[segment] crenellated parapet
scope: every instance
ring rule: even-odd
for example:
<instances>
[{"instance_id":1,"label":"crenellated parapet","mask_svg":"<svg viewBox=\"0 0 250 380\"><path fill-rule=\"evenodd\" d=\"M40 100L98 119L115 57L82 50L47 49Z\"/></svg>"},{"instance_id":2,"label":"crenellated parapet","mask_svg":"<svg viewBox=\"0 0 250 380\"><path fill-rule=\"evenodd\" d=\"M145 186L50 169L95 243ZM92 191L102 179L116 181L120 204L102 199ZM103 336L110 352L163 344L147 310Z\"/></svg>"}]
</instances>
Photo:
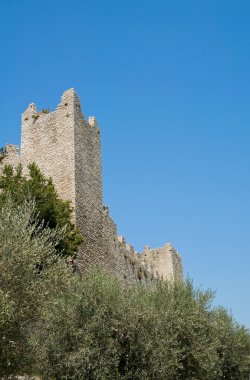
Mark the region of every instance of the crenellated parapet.
<instances>
[{"instance_id":1,"label":"crenellated parapet","mask_svg":"<svg viewBox=\"0 0 250 380\"><path fill-rule=\"evenodd\" d=\"M144 284L151 283L153 276L145 267L144 263L138 260L138 253L131 244L127 243L124 237L117 235L117 227L111 217L109 213L109 209L106 205L103 208L103 247L106 254L106 267L120 279L127 284L140 283Z\"/></svg>"},{"instance_id":2,"label":"crenellated parapet","mask_svg":"<svg viewBox=\"0 0 250 380\"><path fill-rule=\"evenodd\" d=\"M181 281L183 280L183 273L182 260L180 255L170 243L166 243L163 247L152 249L148 246L145 247L143 252L140 255L140 260L145 263L145 264L148 269L155 277L165 279L163 280L169 279Z\"/></svg>"},{"instance_id":3,"label":"crenellated parapet","mask_svg":"<svg viewBox=\"0 0 250 380\"><path fill-rule=\"evenodd\" d=\"M127 243L123 236L117 236L118 246L118 253L122 258L124 262L124 268L125 268L124 272L123 277L127 283L132 284L130 283L148 284L152 283L155 279L154 274L148 270L144 262L140 259L140 255L134 248L131 244ZM123 272L120 270L121 274Z\"/></svg>"},{"instance_id":4,"label":"crenellated parapet","mask_svg":"<svg viewBox=\"0 0 250 380\"><path fill-rule=\"evenodd\" d=\"M144 280L148 281L149 279L153 281L157 279L180 281L183 281L183 273L182 260L180 255L170 243L165 244L163 247L152 249L147 245L142 253L138 253L131 244L127 243L126 242L123 236L119 236L118 238L120 249L129 260L130 264L136 267L137 273L139 276L140 281L144 279Z\"/></svg>"}]
</instances>

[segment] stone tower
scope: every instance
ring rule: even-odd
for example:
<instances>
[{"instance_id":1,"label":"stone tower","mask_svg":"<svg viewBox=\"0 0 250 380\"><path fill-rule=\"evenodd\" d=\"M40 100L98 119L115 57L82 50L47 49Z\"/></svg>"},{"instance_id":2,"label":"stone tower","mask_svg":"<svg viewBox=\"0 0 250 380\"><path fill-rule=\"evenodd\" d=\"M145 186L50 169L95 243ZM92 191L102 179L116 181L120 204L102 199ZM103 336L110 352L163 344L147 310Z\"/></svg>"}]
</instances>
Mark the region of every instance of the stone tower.
<instances>
[{"instance_id":1,"label":"stone tower","mask_svg":"<svg viewBox=\"0 0 250 380\"><path fill-rule=\"evenodd\" d=\"M108 207L103 207L100 130L94 117L90 117L87 122L81 110L80 101L73 88L65 91L57 108L52 112L45 110L38 112L36 106L32 102L22 116L21 150L19 159L18 152L18 147L10 145L6 146L6 157L1 161L0 165L9 164L16 166L17 162L21 162L27 174L27 164L35 162L47 177L51 177L59 194L63 199L70 200L74 211L73 218L75 223L82 231L84 238L84 242L81 248L79 263L82 272L95 264L102 265L127 283L142 282L150 282L157 277L168 279L183 280L181 257L169 243L161 248L151 250L147 248L142 254L137 253L131 245L126 243L124 237L117 237L117 227L110 216Z\"/></svg>"},{"instance_id":2,"label":"stone tower","mask_svg":"<svg viewBox=\"0 0 250 380\"><path fill-rule=\"evenodd\" d=\"M60 196L64 199L70 200L74 210L74 220L81 230L85 239L83 250L84 260L80 262L87 266L92 261L90 256L94 251L97 260L102 253L101 243L102 239L102 184L100 142L100 130L94 117L90 117L88 123L85 119L81 110L79 98L73 89L69 89L62 95L60 103L54 112L48 112L43 111L38 113L35 105L31 103L22 116L21 151L21 162L25 168L30 163L35 162L46 176L51 177Z\"/></svg>"}]
</instances>

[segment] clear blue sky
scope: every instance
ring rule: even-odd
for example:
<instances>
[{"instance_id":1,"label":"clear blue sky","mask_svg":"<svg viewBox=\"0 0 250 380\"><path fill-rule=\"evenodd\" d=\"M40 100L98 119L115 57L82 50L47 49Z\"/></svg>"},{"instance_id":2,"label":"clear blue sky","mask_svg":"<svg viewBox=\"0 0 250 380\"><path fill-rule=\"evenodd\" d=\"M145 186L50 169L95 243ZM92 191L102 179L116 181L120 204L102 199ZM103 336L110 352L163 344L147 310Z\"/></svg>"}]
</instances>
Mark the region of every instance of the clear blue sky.
<instances>
[{"instance_id":1,"label":"clear blue sky","mask_svg":"<svg viewBox=\"0 0 250 380\"><path fill-rule=\"evenodd\" d=\"M104 202L109 205L120 233L140 251L148 243L152 248L170 241L182 255L185 273L193 278L195 285L217 290L216 303L231 309L238 321L250 326L250 203L249 199L250 187L250 2L225 0L190 1L150 0L64 0L58 1L0 0L0 72L1 94L0 108L1 118L0 147L6 143L20 143L20 116L30 102L35 102L39 109L49 107L53 110L64 90L74 87L80 96L85 115L94 115L98 118L102 132L102 146L104 189Z\"/></svg>"}]
</instances>

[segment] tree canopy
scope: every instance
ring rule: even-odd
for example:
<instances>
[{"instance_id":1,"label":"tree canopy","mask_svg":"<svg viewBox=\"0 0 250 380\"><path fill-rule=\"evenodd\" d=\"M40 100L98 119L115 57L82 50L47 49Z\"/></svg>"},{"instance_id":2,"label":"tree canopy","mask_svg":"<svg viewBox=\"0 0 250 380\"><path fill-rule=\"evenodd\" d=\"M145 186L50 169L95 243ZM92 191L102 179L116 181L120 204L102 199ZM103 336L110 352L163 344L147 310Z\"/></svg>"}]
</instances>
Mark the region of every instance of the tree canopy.
<instances>
[{"instance_id":1,"label":"tree canopy","mask_svg":"<svg viewBox=\"0 0 250 380\"><path fill-rule=\"evenodd\" d=\"M118 279L99 268L94 268L82 278L72 273L58 247L64 239L66 230L57 224L45 225L37 211L40 207L46 216L46 205L42 201L40 205L19 195L13 183L21 182L21 189L30 189L32 182L28 185L20 170L14 173L7 167L4 174L5 187L13 190L1 193L0 222L0 378L6 380L17 378L23 375L26 379L37 378L44 380L66 379L71 380L210 380L248 380L250 365L250 337L249 330L235 322L231 314L221 307L217 308L213 307L213 291L196 289L190 280L181 283L158 280L150 286L138 286L124 287ZM35 166L33 175L32 168L30 178L38 176L40 180L34 180L34 189L32 194L36 194L36 184L45 182L43 191L50 193L46 186L52 185L50 180L45 180ZM36 196L36 201L45 198ZM42 263L42 270L36 265Z\"/></svg>"},{"instance_id":2,"label":"tree canopy","mask_svg":"<svg viewBox=\"0 0 250 380\"><path fill-rule=\"evenodd\" d=\"M64 237L64 231L58 227L53 229L42 226L36 217L36 208L34 202L25 202L17 206L10 197L2 205L0 212L0 378L18 374L29 371L32 366L32 359L30 355L29 340L30 333L34 330L34 324L38 321L40 313L45 304L48 305L58 297L66 290L73 273L65 263L65 260L56 255L56 249L58 242ZM42 273L37 268L37 263L42 263L43 267Z\"/></svg>"},{"instance_id":3,"label":"tree canopy","mask_svg":"<svg viewBox=\"0 0 250 380\"><path fill-rule=\"evenodd\" d=\"M14 205L19 205L28 200L33 200L35 203L35 212L36 210L38 220L46 226L53 228L57 226L65 228L66 231L64 236L57 246L57 252L65 256L72 256L76 255L79 247L83 240L80 230L72 223L72 209L69 201L60 199L51 178L47 179L36 165L33 163L28 166L29 174L24 177L21 164L15 169L7 164L4 168L0 180L0 208L4 203L10 194Z\"/></svg>"}]
</instances>

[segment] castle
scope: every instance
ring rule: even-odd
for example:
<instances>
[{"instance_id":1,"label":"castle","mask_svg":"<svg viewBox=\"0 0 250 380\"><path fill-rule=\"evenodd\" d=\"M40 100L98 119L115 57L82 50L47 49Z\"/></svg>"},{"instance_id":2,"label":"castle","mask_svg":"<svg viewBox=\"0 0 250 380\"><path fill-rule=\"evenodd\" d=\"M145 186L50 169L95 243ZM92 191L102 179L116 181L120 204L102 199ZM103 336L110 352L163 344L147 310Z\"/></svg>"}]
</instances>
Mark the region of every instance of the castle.
<instances>
[{"instance_id":1,"label":"castle","mask_svg":"<svg viewBox=\"0 0 250 380\"><path fill-rule=\"evenodd\" d=\"M17 145L6 145L4 158L0 165L10 164L15 167L20 162L25 169L29 163L35 162L47 177L51 177L60 196L64 199L70 200L74 210L73 219L84 235L84 242L80 250L79 261L79 269L83 272L97 263L110 271L127 283L149 282L158 277L165 279L183 280L182 261L180 255L169 243L160 248L151 249L147 245L142 253L137 253L131 245L126 243L125 238L117 236L117 229L116 225L110 216L108 207L103 206L101 152L100 130L95 117L89 117L88 122L81 111L80 100L73 88L65 91L57 108L52 112L45 111L38 112L36 106L32 103L22 115L21 146L20 153Z\"/></svg>"}]
</instances>

